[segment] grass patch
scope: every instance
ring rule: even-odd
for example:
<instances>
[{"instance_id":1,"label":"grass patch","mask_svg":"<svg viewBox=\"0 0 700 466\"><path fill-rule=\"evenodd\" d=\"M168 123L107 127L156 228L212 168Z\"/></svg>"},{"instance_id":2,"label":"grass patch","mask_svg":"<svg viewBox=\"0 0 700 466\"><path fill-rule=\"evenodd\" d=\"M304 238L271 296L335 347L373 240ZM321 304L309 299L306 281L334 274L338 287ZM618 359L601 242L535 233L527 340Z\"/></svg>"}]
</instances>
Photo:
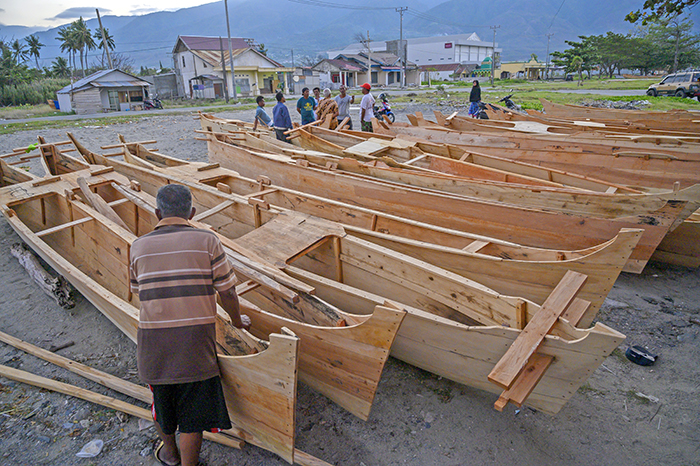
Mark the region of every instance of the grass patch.
<instances>
[{"instance_id":1,"label":"grass patch","mask_svg":"<svg viewBox=\"0 0 700 466\"><path fill-rule=\"evenodd\" d=\"M582 384L577 391L582 394L599 395L604 395L604 392L595 388L593 388L590 384L586 383Z\"/></svg>"},{"instance_id":2,"label":"grass patch","mask_svg":"<svg viewBox=\"0 0 700 466\"><path fill-rule=\"evenodd\" d=\"M13 119L36 118L50 116L55 116L66 115L66 113L53 109L47 104L41 104L37 105L25 105L0 108L0 119Z\"/></svg>"},{"instance_id":3,"label":"grass patch","mask_svg":"<svg viewBox=\"0 0 700 466\"><path fill-rule=\"evenodd\" d=\"M498 88L520 90L540 90L544 91L553 89L560 90L565 90L569 89L574 90L637 90L646 89L652 84L660 81L661 77L657 78L623 79L584 79L581 86L578 86L578 81L534 81L512 80L494 80L494 88Z\"/></svg>"}]
</instances>

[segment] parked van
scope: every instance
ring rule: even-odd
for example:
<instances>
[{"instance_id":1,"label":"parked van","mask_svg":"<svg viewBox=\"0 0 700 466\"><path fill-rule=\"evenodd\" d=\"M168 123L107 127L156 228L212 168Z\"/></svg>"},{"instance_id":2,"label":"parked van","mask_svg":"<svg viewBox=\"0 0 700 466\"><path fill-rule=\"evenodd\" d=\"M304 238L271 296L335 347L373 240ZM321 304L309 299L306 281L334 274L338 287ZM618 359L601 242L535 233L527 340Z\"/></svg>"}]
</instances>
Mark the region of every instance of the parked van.
<instances>
[{"instance_id":1,"label":"parked van","mask_svg":"<svg viewBox=\"0 0 700 466\"><path fill-rule=\"evenodd\" d=\"M685 71L667 75L660 83L652 84L645 93L650 96L657 96L664 95L680 97L696 97L700 100L700 71Z\"/></svg>"}]
</instances>

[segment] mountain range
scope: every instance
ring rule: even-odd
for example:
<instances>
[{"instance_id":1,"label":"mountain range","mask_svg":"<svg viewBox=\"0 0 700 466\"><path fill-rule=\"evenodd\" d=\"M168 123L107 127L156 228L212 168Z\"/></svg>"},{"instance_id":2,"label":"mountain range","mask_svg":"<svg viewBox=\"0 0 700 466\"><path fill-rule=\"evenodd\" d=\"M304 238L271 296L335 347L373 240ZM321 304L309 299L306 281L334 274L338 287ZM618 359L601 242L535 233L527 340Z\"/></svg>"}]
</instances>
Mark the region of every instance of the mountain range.
<instances>
[{"instance_id":1,"label":"mountain range","mask_svg":"<svg viewBox=\"0 0 700 466\"><path fill-rule=\"evenodd\" d=\"M547 52L547 34L550 34L549 52L566 49L565 40L576 40L579 35L603 34L608 31L627 33L635 28L623 19L627 13L640 7L644 0L569 0L493 0L480 2L469 0L412 0L385 2L362 0L344 0L343 8L329 7L340 3L311 0L228 0L232 37L251 38L264 45L271 57L285 64L299 64L302 57L315 57L320 53L356 42L358 34L366 36L368 30L371 40L399 39L399 13L394 10L399 6L409 7L403 17L403 35L408 38L476 32L483 41L493 41L493 26L498 26L495 39L502 52L502 61L526 60L534 53L543 61ZM103 23L115 40L116 51L132 58L136 67L172 66L172 50L178 35L227 36L223 0L172 12L159 12L138 16L102 16ZM56 36L60 27L45 29L0 25L0 39L11 40L35 33L46 46L41 51L40 65L47 66L61 54ZM102 52L96 50L89 53L89 62L98 61ZM695 21L694 32L700 30L699 12L690 16ZM89 19L86 24L94 31L98 28L97 19Z\"/></svg>"}]
</instances>

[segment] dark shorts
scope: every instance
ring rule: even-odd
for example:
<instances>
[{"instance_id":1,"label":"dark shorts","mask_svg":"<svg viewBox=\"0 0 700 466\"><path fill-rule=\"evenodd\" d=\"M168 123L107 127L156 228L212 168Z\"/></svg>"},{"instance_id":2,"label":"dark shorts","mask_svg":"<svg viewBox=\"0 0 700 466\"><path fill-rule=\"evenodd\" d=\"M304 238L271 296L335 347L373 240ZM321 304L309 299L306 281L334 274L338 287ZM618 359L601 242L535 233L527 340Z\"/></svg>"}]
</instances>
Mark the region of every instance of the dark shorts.
<instances>
[{"instance_id":1,"label":"dark shorts","mask_svg":"<svg viewBox=\"0 0 700 466\"><path fill-rule=\"evenodd\" d=\"M347 129L352 130L353 128L352 124L352 120L350 119L348 119L348 122L345 129ZM345 118L338 118L338 125L340 125L344 119Z\"/></svg>"},{"instance_id":2,"label":"dark shorts","mask_svg":"<svg viewBox=\"0 0 700 466\"><path fill-rule=\"evenodd\" d=\"M275 128L276 138L281 141L285 142L289 142L285 133L285 131L288 131L288 129L279 129Z\"/></svg>"},{"instance_id":3,"label":"dark shorts","mask_svg":"<svg viewBox=\"0 0 700 466\"><path fill-rule=\"evenodd\" d=\"M214 432L231 428L230 422L221 385L220 378L217 376L203 381L179 384L150 386L154 400L152 407L152 415L166 435L173 435L178 428L181 433L195 433L207 431Z\"/></svg>"},{"instance_id":4,"label":"dark shorts","mask_svg":"<svg viewBox=\"0 0 700 466\"><path fill-rule=\"evenodd\" d=\"M373 132L373 129L372 122L362 121L361 124L361 130L365 132Z\"/></svg>"}]
</instances>

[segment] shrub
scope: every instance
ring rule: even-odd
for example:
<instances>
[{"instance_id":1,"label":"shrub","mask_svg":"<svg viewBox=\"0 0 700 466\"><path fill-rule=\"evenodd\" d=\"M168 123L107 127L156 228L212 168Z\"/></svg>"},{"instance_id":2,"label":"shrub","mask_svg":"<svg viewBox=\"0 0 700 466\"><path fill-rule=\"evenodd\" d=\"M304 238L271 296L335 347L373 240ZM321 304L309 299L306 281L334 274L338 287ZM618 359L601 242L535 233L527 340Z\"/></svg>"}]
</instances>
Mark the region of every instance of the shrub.
<instances>
[{"instance_id":1,"label":"shrub","mask_svg":"<svg viewBox=\"0 0 700 466\"><path fill-rule=\"evenodd\" d=\"M7 85L0 87L0 105L5 106L16 106L30 104L34 105L44 103L48 100L56 100L56 92L70 83L69 79L59 78L47 78L27 83L23 83L15 85Z\"/></svg>"}]
</instances>

